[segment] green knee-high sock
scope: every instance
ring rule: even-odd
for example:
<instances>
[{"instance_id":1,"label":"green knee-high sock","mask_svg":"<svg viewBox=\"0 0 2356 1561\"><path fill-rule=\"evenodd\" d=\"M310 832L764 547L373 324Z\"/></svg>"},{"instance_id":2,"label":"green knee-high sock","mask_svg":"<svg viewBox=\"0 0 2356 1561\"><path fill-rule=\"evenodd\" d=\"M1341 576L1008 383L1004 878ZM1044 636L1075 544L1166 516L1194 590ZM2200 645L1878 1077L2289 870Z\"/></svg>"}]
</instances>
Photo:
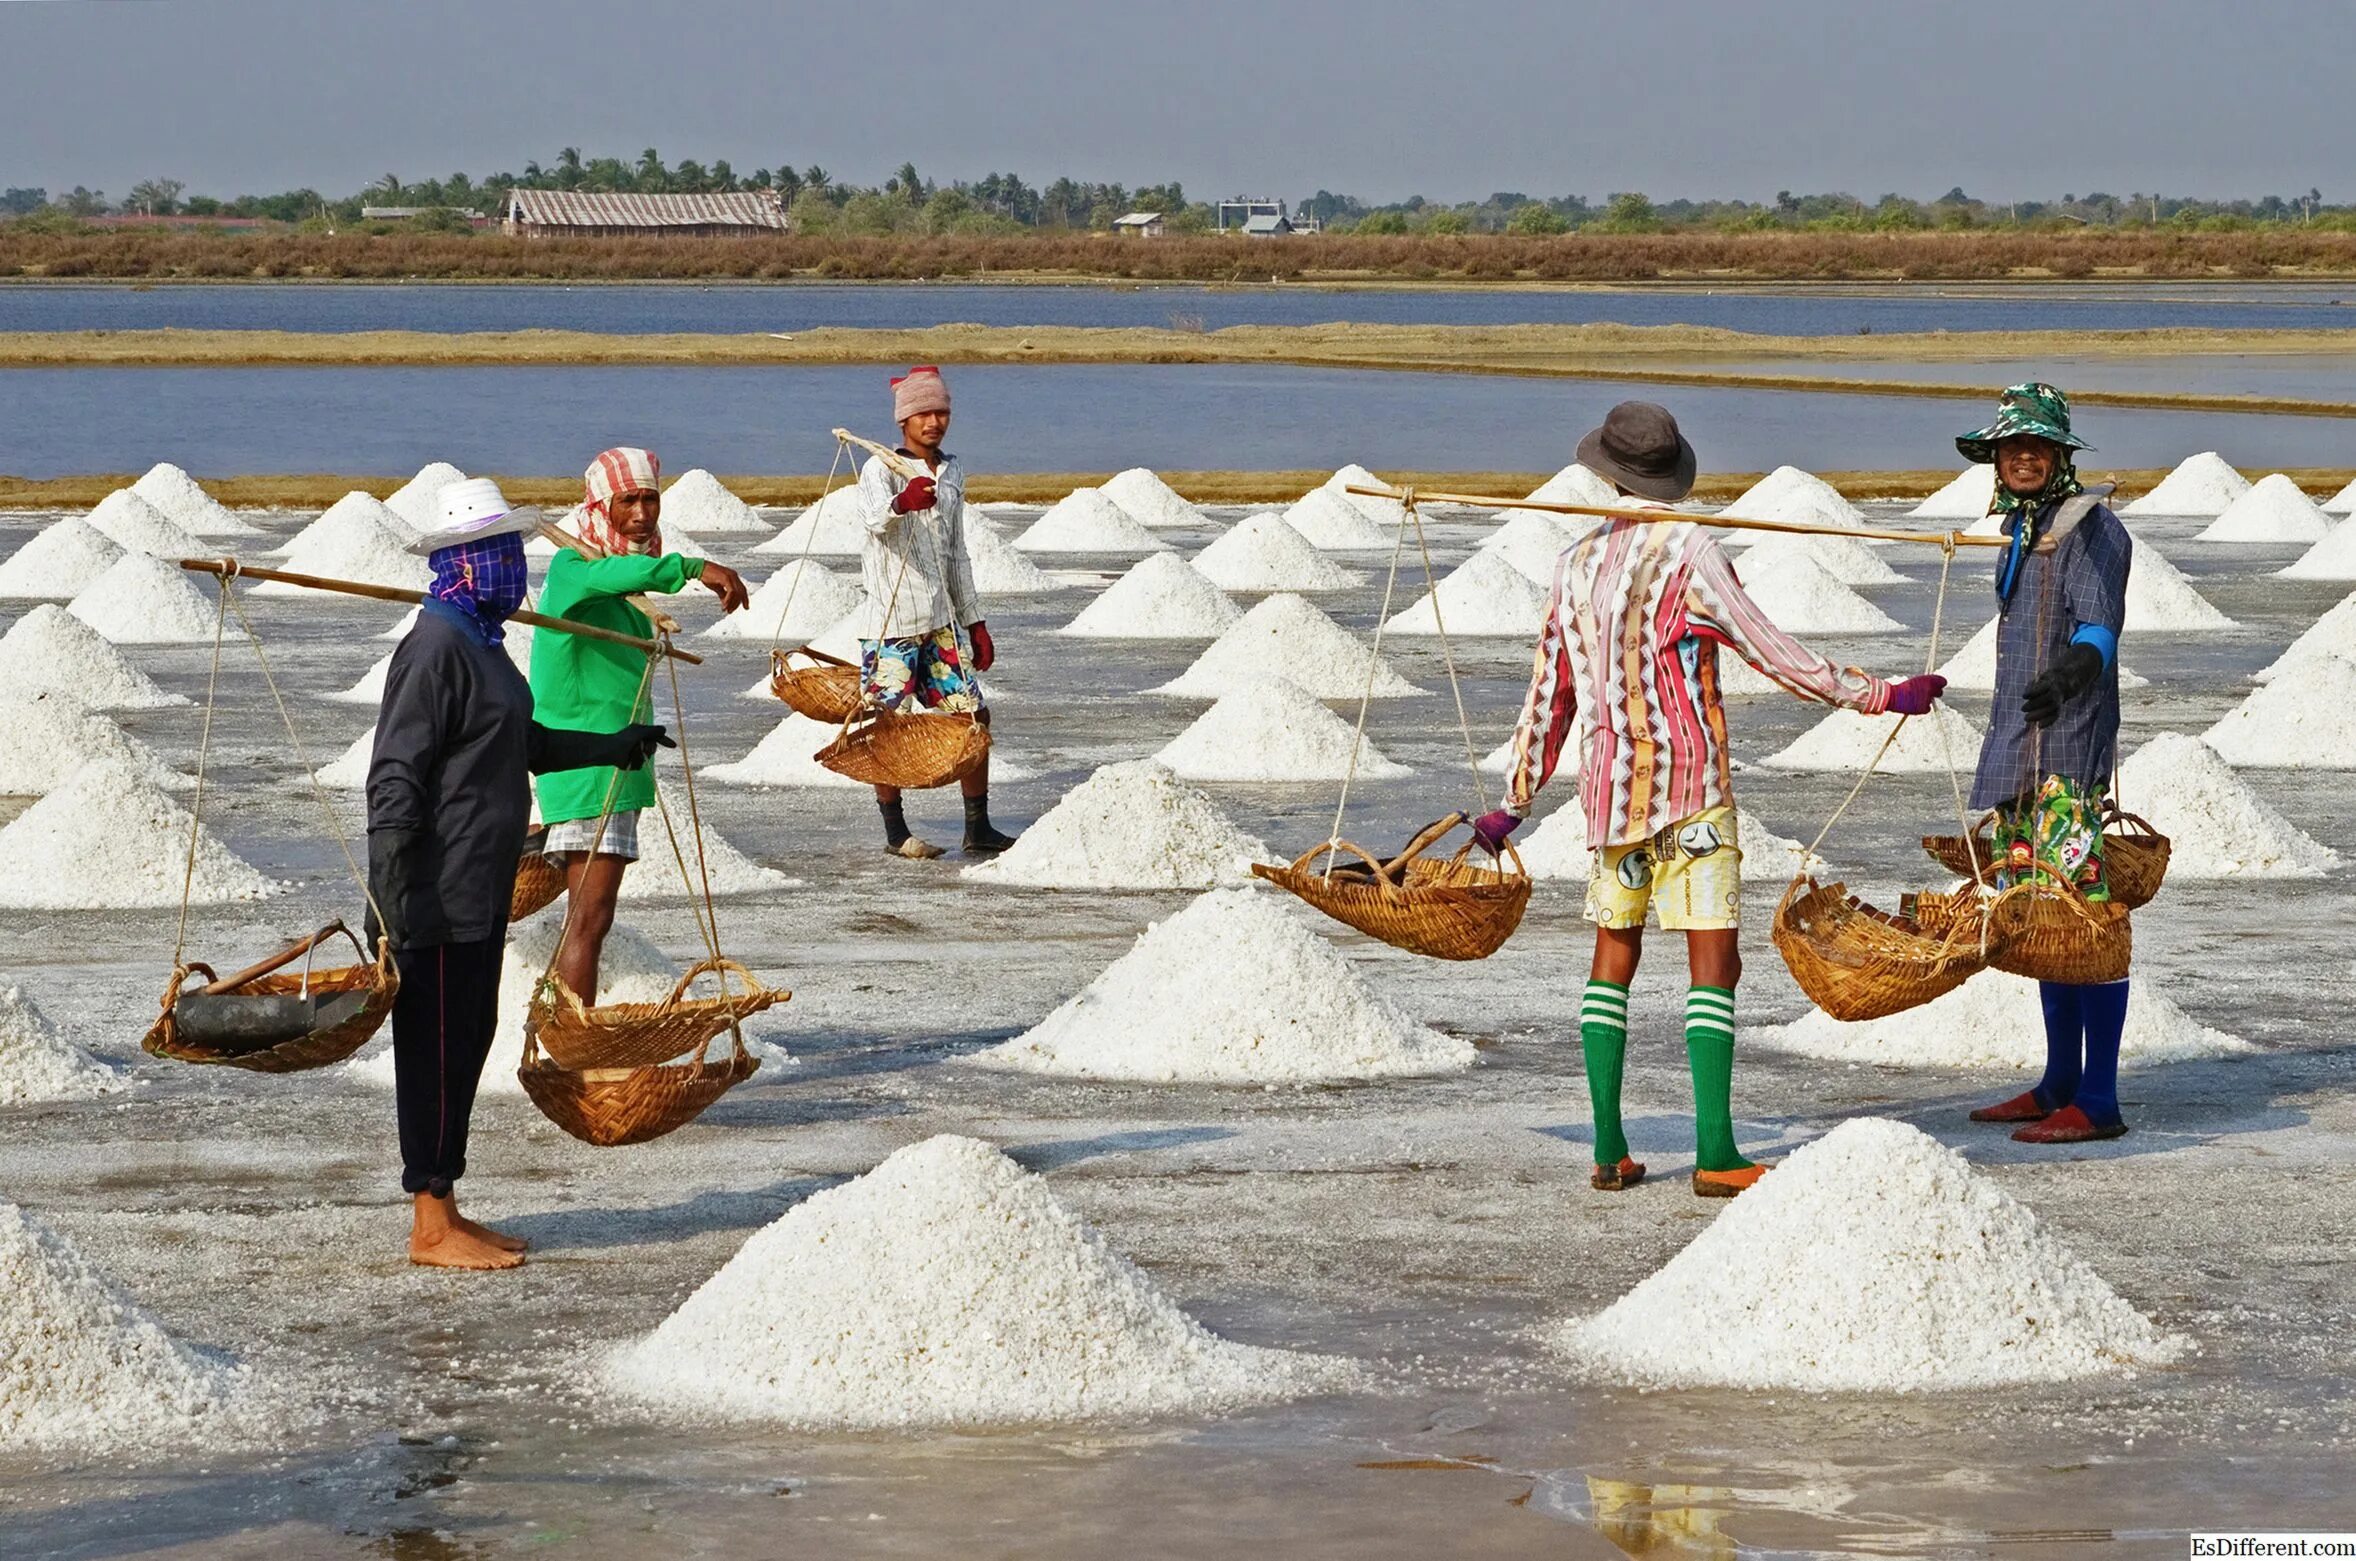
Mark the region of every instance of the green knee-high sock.
<instances>
[{"instance_id":1,"label":"green knee-high sock","mask_svg":"<svg viewBox=\"0 0 2356 1561\"><path fill-rule=\"evenodd\" d=\"M1598 1165L1615 1165L1630 1153L1621 1121L1621 1095L1626 1043L1628 987L1592 977L1586 986L1582 1002L1580 1033L1594 1124L1594 1162Z\"/></svg>"},{"instance_id":2,"label":"green knee-high sock","mask_svg":"<svg viewBox=\"0 0 2356 1561\"><path fill-rule=\"evenodd\" d=\"M1751 1164L1737 1150L1731 1116L1731 1082L1734 1042L1734 992L1730 988L1696 985L1689 988L1686 1017L1686 1040L1694 1091L1698 1169L1713 1171L1739 1170Z\"/></svg>"}]
</instances>

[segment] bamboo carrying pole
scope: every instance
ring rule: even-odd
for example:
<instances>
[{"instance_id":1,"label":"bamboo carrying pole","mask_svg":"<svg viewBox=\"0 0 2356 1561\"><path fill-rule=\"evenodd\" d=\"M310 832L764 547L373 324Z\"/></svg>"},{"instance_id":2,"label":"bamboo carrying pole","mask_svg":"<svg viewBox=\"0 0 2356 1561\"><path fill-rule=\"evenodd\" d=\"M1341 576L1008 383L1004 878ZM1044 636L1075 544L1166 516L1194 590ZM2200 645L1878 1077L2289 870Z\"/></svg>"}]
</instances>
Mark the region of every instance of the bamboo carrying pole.
<instances>
[{"instance_id":1,"label":"bamboo carrying pole","mask_svg":"<svg viewBox=\"0 0 2356 1561\"><path fill-rule=\"evenodd\" d=\"M912 460L895 450L838 427L831 432L837 440L865 450L879 458L898 475L910 481L934 475L922 463Z\"/></svg>"},{"instance_id":2,"label":"bamboo carrying pole","mask_svg":"<svg viewBox=\"0 0 2356 1561\"><path fill-rule=\"evenodd\" d=\"M176 561L183 570L210 574L224 579L245 578L276 582L372 599L416 605L424 601L424 592L245 565L233 557L217 559L183 559ZM509 615L511 621L624 645L646 652L663 654L699 666L704 658L665 642L652 641L580 622L522 610Z\"/></svg>"},{"instance_id":3,"label":"bamboo carrying pole","mask_svg":"<svg viewBox=\"0 0 2356 1561\"><path fill-rule=\"evenodd\" d=\"M1876 528L1846 528L1669 510L1592 506L1528 499L1413 490L1411 495L1420 500L1482 508L1509 508L1654 523L1683 521L1708 527L1920 543L1942 546L2007 546L2007 538L1972 536L1953 531L1927 533ZM1402 500L1410 496L1410 491L1379 485L1349 484L1345 493Z\"/></svg>"},{"instance_id":4,"label":"bamboo carrying pole","mask_svg":"<svg viewBox=\"0 0 2356 1561\"><path fill-rule=\"evenodd\" d=\"M535 523L538 535L560 549L569 549L586 559L603 558L604 554L557 524L542 519ZM645 596L633 596L626 599L650 619L654 627L664 634L676 634L681 627L677 620L655 607Z\"/></svg>"}]
</instances>

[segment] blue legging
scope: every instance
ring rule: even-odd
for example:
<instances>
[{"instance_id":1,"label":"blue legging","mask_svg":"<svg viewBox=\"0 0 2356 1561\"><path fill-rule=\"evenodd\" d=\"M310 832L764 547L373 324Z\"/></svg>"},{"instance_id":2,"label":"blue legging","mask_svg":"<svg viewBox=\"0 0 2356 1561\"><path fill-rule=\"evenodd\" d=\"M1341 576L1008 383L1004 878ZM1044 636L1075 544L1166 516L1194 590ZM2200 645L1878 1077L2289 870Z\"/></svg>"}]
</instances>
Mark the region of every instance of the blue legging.
<instances>
[{"instance_id":1,"label":"blue legging","mask_svg":"<svg viewBox=\"0 0 2356 1561\"><path fill-rule=\"evenodd\" d=\"M2075 1103L2095 1125L2111 1126L2122 1120L2117 1097L2117 1068L2128 999L2127 980L2097 985L2039 984L2046 1029L2048 1054L2045 1072L2034 1092L2040 1104L2053 1111Z\"/></svg>"}]
</instances>

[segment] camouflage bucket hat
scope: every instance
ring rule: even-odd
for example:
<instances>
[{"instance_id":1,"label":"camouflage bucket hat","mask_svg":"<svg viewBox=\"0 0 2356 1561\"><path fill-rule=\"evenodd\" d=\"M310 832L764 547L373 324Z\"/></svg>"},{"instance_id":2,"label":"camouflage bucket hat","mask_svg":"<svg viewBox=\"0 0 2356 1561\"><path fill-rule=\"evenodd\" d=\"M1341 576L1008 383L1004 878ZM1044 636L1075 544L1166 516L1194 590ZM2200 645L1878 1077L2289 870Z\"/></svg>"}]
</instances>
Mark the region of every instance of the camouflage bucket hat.
<instances>
[{"instance_id":1,"label":"camouflage bucket hat","mask_svg":"<svg viewBox=\"0 0 2356 1561\"><path fill-rule=\"evenodd\" d=\"M1996 441L2016 435L2034 435L2069 450L2093 448L2071 433L2068 400L2058 388L2041 382L2028 382L2011 386L2000 395L1998 415L1990 425L1956 438L1957 449L1969 462L1992 463Z\"/></svg>"}]
</instances>

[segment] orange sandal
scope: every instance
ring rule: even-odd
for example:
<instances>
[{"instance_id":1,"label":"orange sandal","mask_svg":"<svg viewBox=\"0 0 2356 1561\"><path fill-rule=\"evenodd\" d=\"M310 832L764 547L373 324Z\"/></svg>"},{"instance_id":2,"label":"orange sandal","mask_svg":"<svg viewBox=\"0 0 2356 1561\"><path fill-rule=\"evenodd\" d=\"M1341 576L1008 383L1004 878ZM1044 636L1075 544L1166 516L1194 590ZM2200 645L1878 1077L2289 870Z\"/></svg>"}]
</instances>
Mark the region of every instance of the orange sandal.
<instances>
[{"instance_id":1,"label":"orange sandal","mask_svg":"<svg viewBox=\"0 0 2356 1561\"><path fill-rule=\"evenodd\" d=\"M1695 1196L1707 1198L1733 1198L1752 1186L1771 1169L1761 1163L1736 1169L1720 1171L1696 1169L1691 1175L1691 1186Z\"/></svg>"},{"instance_id":2,"label":"orange sandal","mask_svg":"<svg viewBox=\"0 0 2356 1561\"><path fill-rule=\"evenodd\" d=\"M1627 1190L1642 1182L1646 1174L1646 1166L1624 1155L1615 1165L1595 1165L1591 1171L1590 1186L1597 1191L1615 1192Z\"/></svg>"}]
</instances>

